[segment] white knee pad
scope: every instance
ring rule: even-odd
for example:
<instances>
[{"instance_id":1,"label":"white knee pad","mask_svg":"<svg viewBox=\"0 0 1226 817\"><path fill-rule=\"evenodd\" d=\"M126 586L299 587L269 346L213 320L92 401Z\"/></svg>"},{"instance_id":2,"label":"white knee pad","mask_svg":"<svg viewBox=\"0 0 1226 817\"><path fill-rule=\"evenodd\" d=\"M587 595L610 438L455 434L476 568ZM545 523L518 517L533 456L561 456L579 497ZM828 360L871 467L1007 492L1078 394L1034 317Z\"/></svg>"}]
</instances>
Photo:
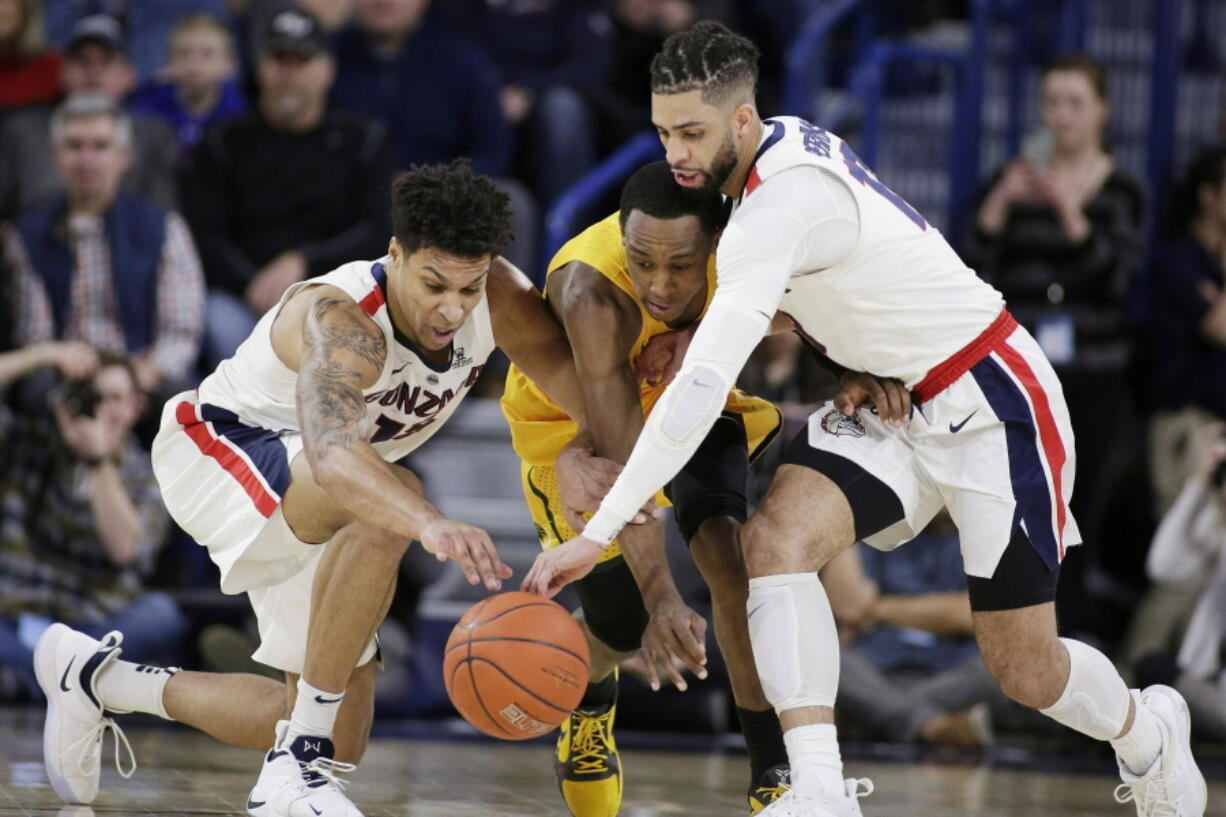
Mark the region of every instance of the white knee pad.
<instances>
[{"instance_id":1,"label":"white knee pad","mask_svg":"<svg viewBox=\"0 0 1226 817\"><path fill-rule=\"evenodd\" d=\"M837 694L839 671L839 642L834 620L826 593L816 573L794 573L754 578L749 581L748 622L755 661L765 695L777 712L808 706L833 707Z\"/></svg>"},{"instance_id":2,"label":"white knee pad","mask_svg":"<svg viewBox=\"0 0 1226 817\"><path fill-rule=\"evenodd\" d=\"M1099 651L1078 641L1062 638L1070 659L1070 670L1068 682L1058 701L1041 712L1062 724L1097 740L1111 740L1121 733L1128 714L1130 697L1129 690L1111 661Z\"/></svg>"}]
</instances>

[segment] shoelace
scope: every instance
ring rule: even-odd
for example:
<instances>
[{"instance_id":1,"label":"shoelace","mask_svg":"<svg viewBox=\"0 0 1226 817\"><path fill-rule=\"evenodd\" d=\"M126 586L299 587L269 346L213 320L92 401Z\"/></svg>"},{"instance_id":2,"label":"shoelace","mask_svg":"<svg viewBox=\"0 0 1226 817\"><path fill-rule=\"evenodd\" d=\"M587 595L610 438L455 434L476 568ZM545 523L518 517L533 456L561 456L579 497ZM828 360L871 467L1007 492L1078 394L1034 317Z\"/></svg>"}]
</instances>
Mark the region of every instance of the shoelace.
<instances>
[{"instance_id":1,"label":"shoelace","mask_svg":"<svg viewBox=\"0 0 1226 817\"><path fill-rule=\"evenodd\" d=\"M80 747L78 758L78 765L83 775L91 776L99 769L101 756L100 745L104 738L104 733L109 729L114 737L115 768L123 778L128 779L135 773L137 766L131 745L123 731L111 718L104 717L95 727L65 749L65 754L70 753ZM129 759L130 766L125 772L121 760L120 747L121 741Z\"/></svg>"},{"instance_id":2,"label":"shoelace","mask_svg":"<svg viewBox=\"0 0 1226 817\"><path fill-rule=\"evenodd\" d=\"M848 785L847 790L848 796L858 799L866 797L870 795L874 792L875 788L871 779L865 778L854 778L847 780Z\"/></svg>"},{"instance_id":3,"label":"shoelace","mask_svg":"<svg viewBox=\"0 0 1226 817\"><path fill-rule=\"evenodd\" d=\"M786 771L779 774L775 786L760 786L755 789L755 793L762 802L769 803L773 802L783 796L791 788L791 776L790 771Z\"/></svg>"},{"instance_id":4,"label":"shoelace","mask_svg":"<svg viewBox=\"0 0 1226 817\"><path fill-rule=\"evenodd\" d=\"M1157 780L1148 777L1131 784L1119 784L1114 791L1114 798L1117 803L1124 804L1131 802L1136 802L1142 811L1150 817L1180 817L1175 803L1164 798L1165 793L1164 788Z\"/></svg>"},{"instance_id":5,"label":"shoelace","mask_svg":"<svg viewBox=\"0 0 1226 817\"><path fill-rule=\"evenodd\" d=\"M339 791L343 791L348 782L340 779L337 774L345 774L353 772L356 768L355 764L337 761L326 757L318 757L306 763L299 762L308 788L318 788L326 785L334 787Z\"/></svg>"},{"instance_id":6,"label":"shoelace","mask_svg":"<svg viewBox=\"0 0 1226 817\"><path fill-rule=\"evenodd\" d=\"M589 718L582 718L574 741L572 760L576 765L578 773L600 773L608 770L607 757L608 750L604 727L605 716Z\"/></svg>"}]
</instances>

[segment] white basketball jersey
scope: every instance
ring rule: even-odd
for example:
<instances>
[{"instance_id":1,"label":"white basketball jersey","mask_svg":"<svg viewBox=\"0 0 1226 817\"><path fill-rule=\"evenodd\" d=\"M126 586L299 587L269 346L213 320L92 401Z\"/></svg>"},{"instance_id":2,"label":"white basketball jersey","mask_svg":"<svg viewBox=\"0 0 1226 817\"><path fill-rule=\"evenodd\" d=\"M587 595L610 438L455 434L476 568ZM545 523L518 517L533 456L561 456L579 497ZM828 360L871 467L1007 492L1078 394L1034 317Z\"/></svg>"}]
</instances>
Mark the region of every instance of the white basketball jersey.
<instances>
[{"instance_id":1,"label":"white basketball jersey","mask_svg":"<svg viewBox=\"0 0 1226 817\"><path fill-rule=\"evenodd\" d=\"M852 190L859 212L860 235L858 244L846 261L819 271L794 273L778 309L792 317L806 339L843 367L886 377L898 377L910 387L973 340L998 317L1004 306L1003 297L962 262L937 229L879 181L840 137L794 116L764 120L764 138L741 199L735 203L731 218L736 219L736 207L750 197L758 186L773 175L798 166L809 165L833 173Z\"/></svg>"},{"instance_id":2,"label":"white basketball jersey","mask_svg":"<svg viewBox=\"0 0 1226 817\"><path fill-rule=\"evenodd\" d=\"M374 432L371 441L383 460L396 461L423 444L446 422L477 378L495 346L487 298L482 298L453 339L450 360L442 365L430 362L392 323L387 305L387 258L375 262L363 261L348 263L327 274L290 286L277 305L263 316L248 339L199 386L199 401L232 411L242 423L279 432L301 431L294 398L298 375L283 364L272 347L271 332L274 319L289 298L304 287L326 283L343 291L358 303L384 332L388 353L379 382L364 390L368 419Z\"/></svg>"}]
</instances>

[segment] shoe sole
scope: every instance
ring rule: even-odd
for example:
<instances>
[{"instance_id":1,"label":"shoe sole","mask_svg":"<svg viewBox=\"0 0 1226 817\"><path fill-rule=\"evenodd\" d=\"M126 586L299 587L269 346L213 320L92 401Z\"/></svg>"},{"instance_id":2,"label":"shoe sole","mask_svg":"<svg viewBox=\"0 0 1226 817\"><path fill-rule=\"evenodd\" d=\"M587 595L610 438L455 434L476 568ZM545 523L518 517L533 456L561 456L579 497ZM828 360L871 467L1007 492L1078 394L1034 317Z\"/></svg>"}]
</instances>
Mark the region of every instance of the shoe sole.
<instances>
[{"instance_id":1,"label":"shoe sole","mask_svg":"<svg viewBox=\"0 0 1226 817\"><path fill-rule=\"evenodd\" d=\"M69 780L60 773L59 765L61 744L60 713L56 701L60 692L55 670L55 663L61 636L71 630L63 624L55 623L48 628L37 643L34 658L34 666L36 678L47 700L47 712L44 726L43 741L44 763L48 777L55 791L65 802L75 804L89 804L94 798L82 798L73 788Z\"/></svg>"},{"instance_id":2,"label":"shoe sole","mask_svg":"<svg viewBox=\"0 0 1226 817\"><path fill-rule=\"evenodd\" d=\"M1191 750L1191 716L1186 701L1178 691L1168 686L1162 685L1155 685L1145 691L1165 696L1175 707L1180 738L1182 742L1181 748L1186 757L1186 761L1194 772L1194 781L1199 789L1200 795L1199 801L1207 806L1207 784L1204 777L1197 764ZM1200 814L1191 817L1203 817L1206 808L1202 807Z\"/></svg>"}]
</instances>

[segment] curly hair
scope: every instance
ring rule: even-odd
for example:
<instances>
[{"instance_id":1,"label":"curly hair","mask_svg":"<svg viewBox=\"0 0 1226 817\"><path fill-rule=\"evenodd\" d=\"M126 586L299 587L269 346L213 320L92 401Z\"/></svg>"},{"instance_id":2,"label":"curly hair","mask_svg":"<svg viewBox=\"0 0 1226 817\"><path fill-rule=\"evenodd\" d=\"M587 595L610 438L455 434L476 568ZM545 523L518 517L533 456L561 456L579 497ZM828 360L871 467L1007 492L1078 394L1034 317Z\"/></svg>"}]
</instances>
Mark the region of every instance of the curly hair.
<instances>
[{"instance_id":1,"label":"curly hair","mask_svg":"<svg viewBox=\"0 0 1226 817\"><path fill-rule=\"evenodd\" d=\"M723 210L722 196L716 190L707 188L691 189L677 184L667 161L658 161L643 166L632 175L623 188L620 201L619 219L623 228L632 211L637 210L651 217L661 219L674 219L692 215L698 218L705 234L712 235L720 229Z\"/></svg>"},{"instance_id":2,"label":"curly hair","mask_svg":"<svg viewBox=\"0 0 1226 817\"><path fill-rule=\"evenodd\" d=\"M687 30L670 35L653 59L650 68L652 93L675 94L700 89L704 103L715 104L725 101L731 92L746 85L756 89L760 52L753 42L715 21L700 21Z\"/></svg>"},{"instance_id":3,"label":"curly hair","mask_svg":"<svg viewBox=\"0 0 1226 817\"><path fill-rule=\"evenodd\" d=\"M465 259L499 254L514 238L511 228L510 196L498 188L491 179L473 171L467 159L457 159L448 164L414 165L395 180L392 186L392 218L394 235L407 254L430 246Z\"/></svg>"}]
</instances>

